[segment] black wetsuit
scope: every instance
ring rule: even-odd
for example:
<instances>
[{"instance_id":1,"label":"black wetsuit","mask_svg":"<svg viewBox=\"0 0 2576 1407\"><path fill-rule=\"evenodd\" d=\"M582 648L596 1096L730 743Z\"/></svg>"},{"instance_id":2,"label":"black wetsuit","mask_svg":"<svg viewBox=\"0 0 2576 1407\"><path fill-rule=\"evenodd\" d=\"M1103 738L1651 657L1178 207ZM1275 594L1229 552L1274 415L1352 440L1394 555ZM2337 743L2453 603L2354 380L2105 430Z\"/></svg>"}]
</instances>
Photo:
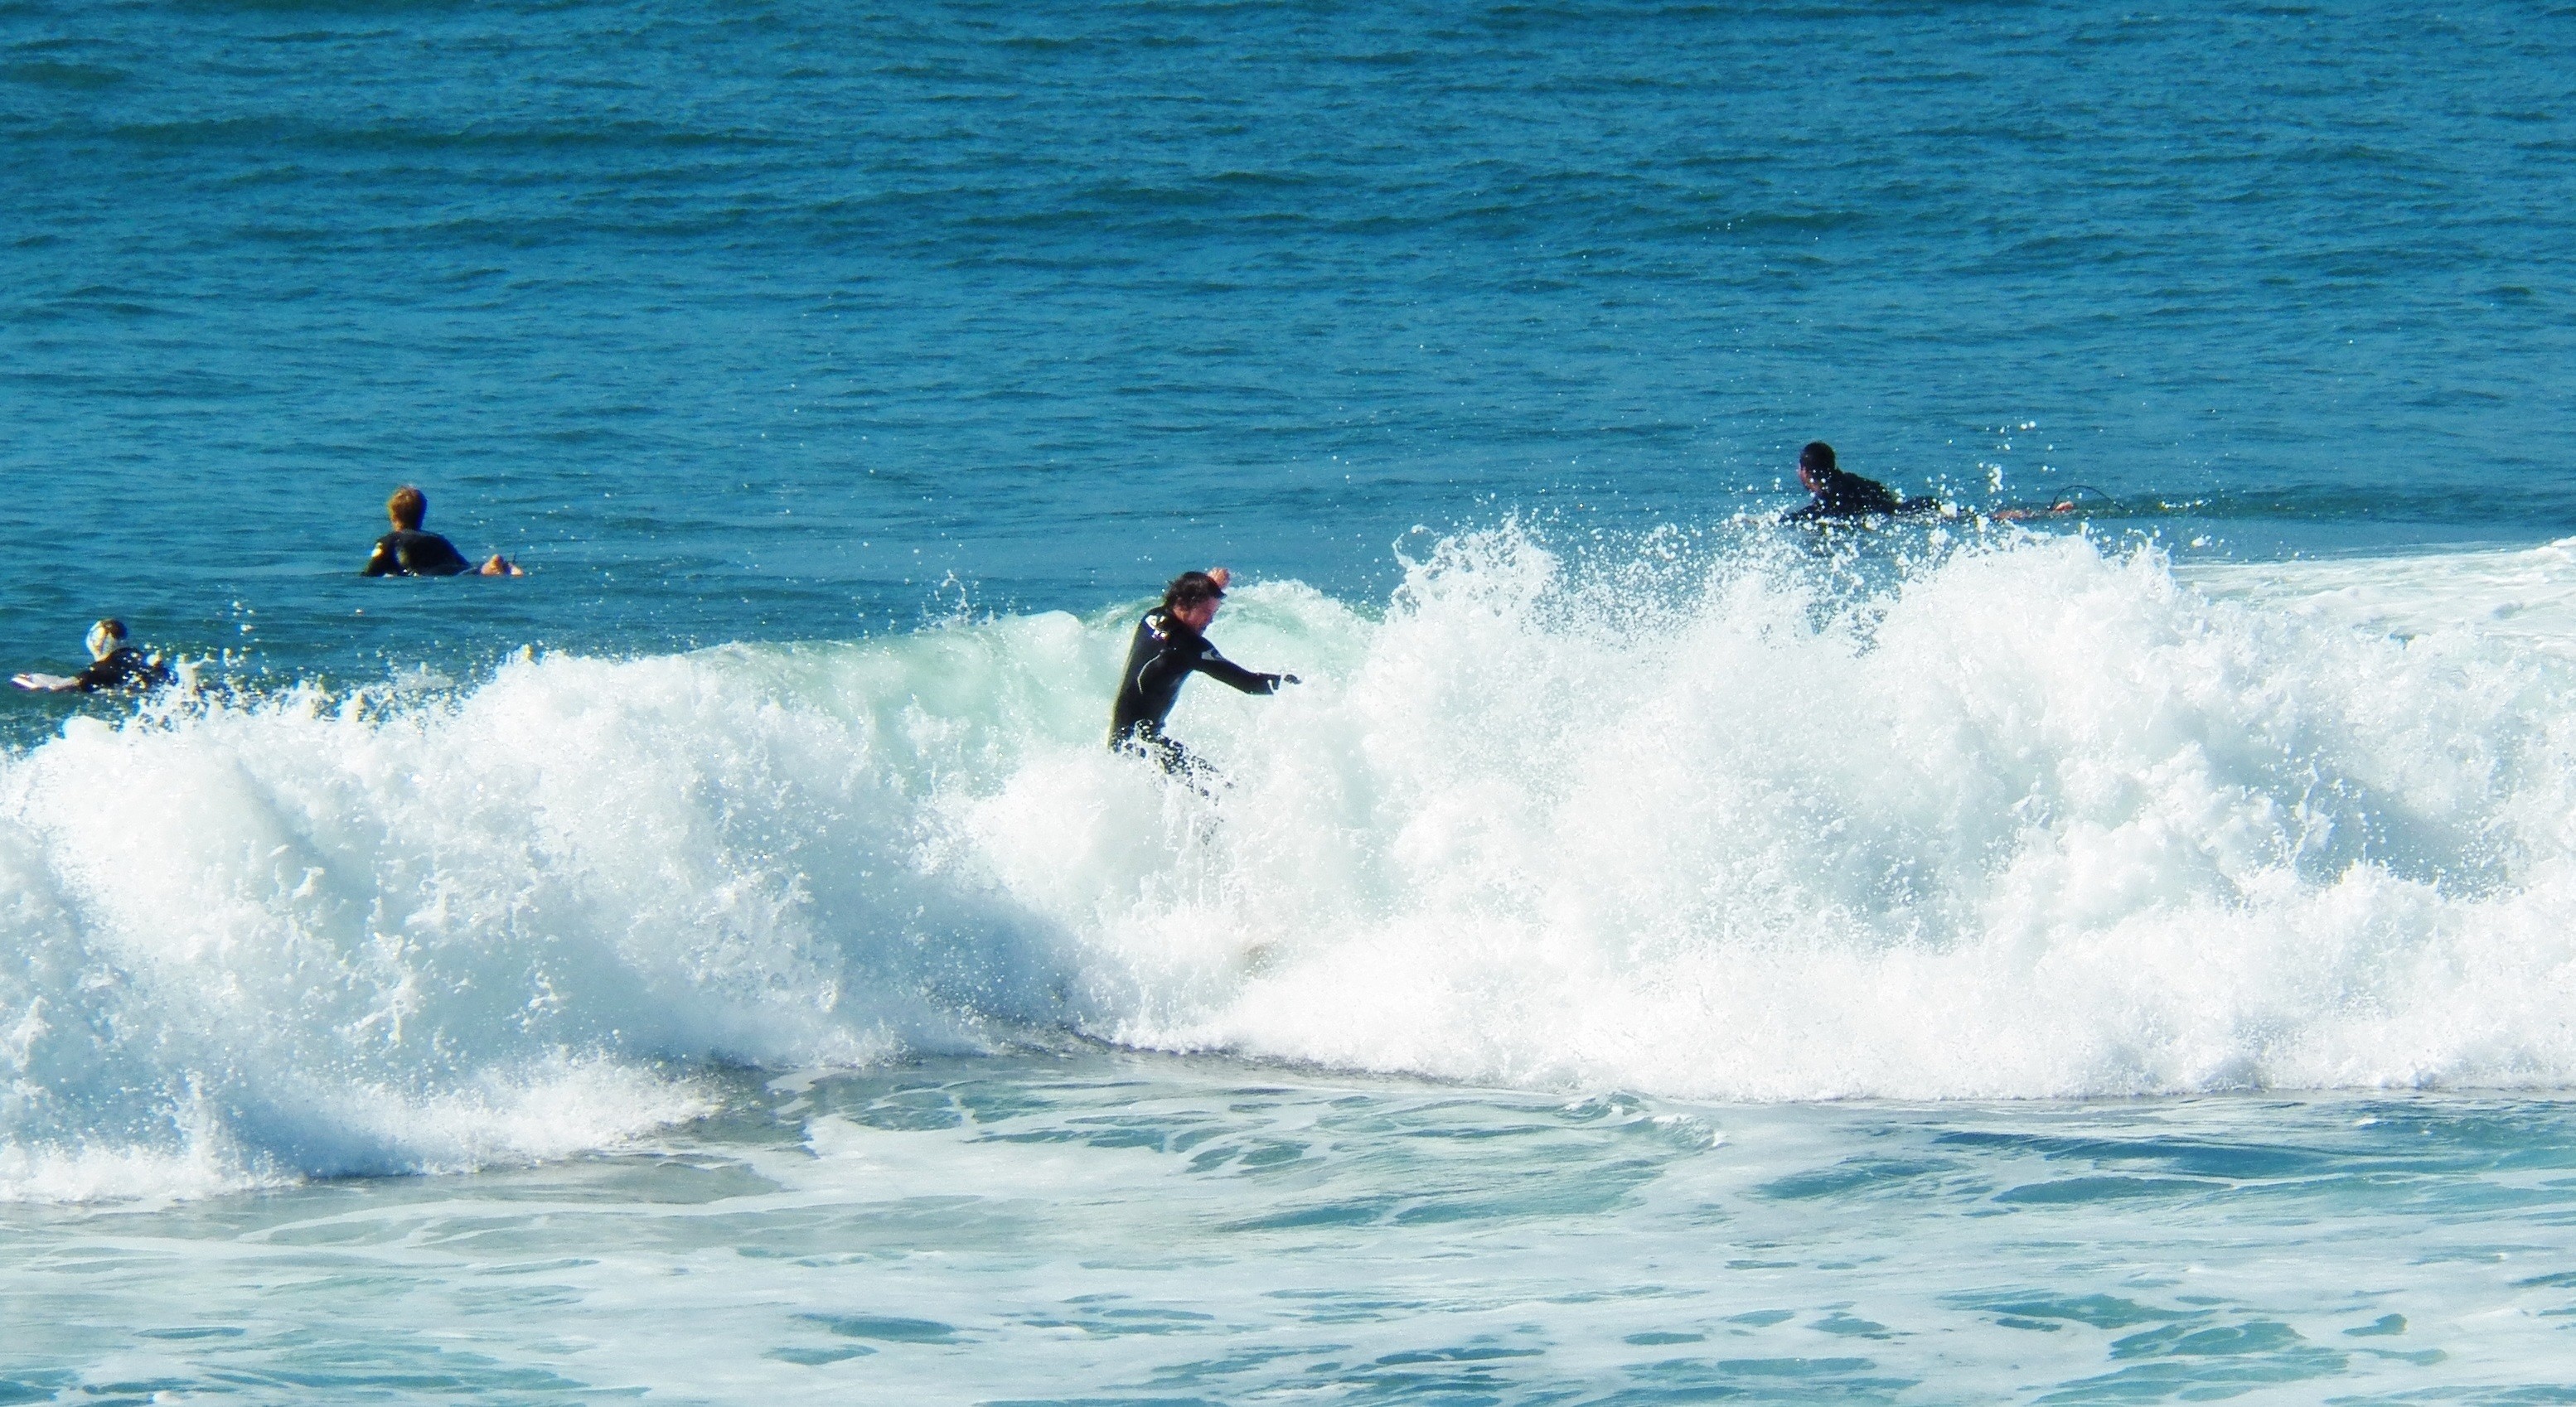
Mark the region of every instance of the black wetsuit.
<instances>
[{"instance_id":1,"label":"black wetsuit","mask_svg":"<svg viewBox=\"0 0 2576 1407\"><path fill-rule=\"evenodd\" d=\"M133 646L120 646L103 659L97 660L73 677L73 687L82 692L145 692L168 684L172 677L168 669Z\"/></svg>"},{"instance_id":2,"label":"black wetsuit","mask_svg":"<svg viewBox=\"0 0 2576 1407\"><path fill-rule=\"evenodd\" d=\"M389 575L445 577L473 572L475 568L444 536L416 529L397 529L378 540L362 574L372 577Z\"/></svg>"},{"instance_id":3,"label":"black wetsuit","mask_svg":"<svg viewBox=\"0 0 2576 1407\"><path fill-rule=\"evenodd\" d=\"M1201 765L1161 730L1182 686L1192 672L1201 672L1240 691L1265 695L1275 693L1283 676L1249 670L1224 659L1203 635L1158 607L1141 618L1135 630L1115 704L1110 746L1150 754L1169 772L1194 773Z\"/></svg>"},{"instance_id":4,"label":"black wetsuit","mask_svg":"<svg viewBox=\"0 0 2576 1407\"><path fill-rule=\"evenodd\" d=\"M1911 514L1939 510L1937 499L1903 500L1883 484L1839 469L1807 471L1817 482L1808 504L1783 514L1782 522L1808 522L1875 515Z\"/></svg>"}]
</instances>

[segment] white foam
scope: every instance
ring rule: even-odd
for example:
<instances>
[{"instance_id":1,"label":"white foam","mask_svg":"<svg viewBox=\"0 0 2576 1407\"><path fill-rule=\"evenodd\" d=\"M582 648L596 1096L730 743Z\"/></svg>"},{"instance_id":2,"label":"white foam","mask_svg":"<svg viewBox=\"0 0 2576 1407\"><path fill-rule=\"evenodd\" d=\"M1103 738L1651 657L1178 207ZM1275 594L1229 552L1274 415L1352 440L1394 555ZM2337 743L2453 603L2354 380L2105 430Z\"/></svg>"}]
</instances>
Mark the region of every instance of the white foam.
<instances>
[{"instance_id":1,"label":"white foam","mask_svg":"<svg viewBox=\"0 0 2576 1407\"><path fill-rule=\"evenodd\" d=\"M2438 552L2410 555L2246 563L2194 563L2179 574L2214 595L2254 600L2305 616L2405 638L2464 631L2491 638L2512 639L2555 654L2576 651L2576 537L2539 546Z\"/></svg>"},{"instance_id":2,"label":"white foam","mask_svg":"<svg viewBox=\"0 0 2576 1407\"><path fill-rule=\"evenodd\" d=\"M458 696L290 699L84 728L0 762L0 1140L0 1197L80 1184L63 1159L133 1158L261 1176L458 1167L607 1146L705 1109L683 1072L697 1063L853 1064L1034 1027L1484 1081L1735 1098L2082 1094L2245 1086L2565 1083L2576 1076L2576 723L2560 641L2532 609L2395 635L2298 605L2297 585L2184 586L2152 551L2111 556L2076 538L1924 551L1910 567L1751 545L1695 557L1666 539L1576 565L1514 528L1446 543L1375 617L1290 583L1241 590L1215 634L1235 657L1312 681L1269 701L1194 682L1172 724L1232 779L1210 802L1099 746L1126 619L1009 618L856 645L717 650L666 659L522 659Z\"/></svg>"}]
</instances>

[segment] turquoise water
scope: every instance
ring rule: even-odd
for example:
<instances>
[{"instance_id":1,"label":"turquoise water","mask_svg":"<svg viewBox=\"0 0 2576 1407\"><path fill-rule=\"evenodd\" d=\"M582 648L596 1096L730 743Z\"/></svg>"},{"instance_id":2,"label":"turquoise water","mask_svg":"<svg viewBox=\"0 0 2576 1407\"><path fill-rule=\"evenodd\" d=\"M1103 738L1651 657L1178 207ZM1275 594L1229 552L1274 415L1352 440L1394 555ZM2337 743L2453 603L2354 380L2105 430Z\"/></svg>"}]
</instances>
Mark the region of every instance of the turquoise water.
<instances>
[{"instance_id":1,"label":"turquoise water","mask_svg":"<svg viewBox=\"0 0 2576 1407\"><path fill-rule=\"evenodd\" d=\"M1693 1401L2540 1401L2564 1398L2576 993L2576 345L2576 13L2560 7L938 5L873 9L289 3L0 7L0 670L67 670L91 619L117 613L192 680L156 702L0 696L0 1401L168 1400ZM1308 680L1272 701L1193 685L1172 723L1227 779L1203 797L1099 747L1126 629L1165 577L1222 560L1243 580L1213 633L1232 657ZM1775 528L1798 444L1825 437L1853 468L1963 510L1904 530L1822 540ZM369 582L355 575L402 481L465 550L524 561L517 581ZM2084 511L2023 528L1982 512L2068 498Z\"/></svg>"},{"instance_id":2,"label":"turquoise water","mask_svg":"<svg viewBox=\"0 0 2576 1407\"><path fill-rule=\"evenodd\" d=\"M0 1290L14 1324L10 1387L18 1400L594 1398L1231 1402L1235 1400L1981 1402L2553 1400L2565 1391L2562 1325L2576 1299L2563 1249L2576 1157L2564 1107L2541 1101L2394 1096L2152 1101L2132 1104L1696 1106L1608 1091L1566 1101L1246 1064L1084 1053L939 1061L898 1070L730 1080L733 1112L638 1152L462 1178L365 1180L157 1209L13 1210Z\"/></svg>"}]
</instances>

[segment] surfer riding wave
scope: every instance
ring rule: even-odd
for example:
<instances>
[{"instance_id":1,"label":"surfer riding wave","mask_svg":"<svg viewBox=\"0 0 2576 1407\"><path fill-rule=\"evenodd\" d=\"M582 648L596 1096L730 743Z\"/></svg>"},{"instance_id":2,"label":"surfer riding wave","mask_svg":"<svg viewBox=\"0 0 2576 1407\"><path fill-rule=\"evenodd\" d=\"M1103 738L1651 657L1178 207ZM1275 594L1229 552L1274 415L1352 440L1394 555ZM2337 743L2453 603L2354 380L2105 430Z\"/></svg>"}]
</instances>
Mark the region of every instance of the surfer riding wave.
<instances>
[{"instance_id":1,"label":"surfer riding wave","mask_svg":"<svg viewBox=\"0 0 2576 1407\"><path fill-rule=\"evenodd\" d=\"M1296 675L1253 671L1225 659L1203 634L1221 604L1231 573L1219 566L1206 572L1188 571L1170 582L1162 605L1144 614L1135 628L1115 703L1109 745L1116 750L1151 757L1168 773L1198 779L1212 770L1162 730L1190 673L1203 673L1245 694L1271 695L1283 684L1299 683Z\"/></svg>"}]
</instances>

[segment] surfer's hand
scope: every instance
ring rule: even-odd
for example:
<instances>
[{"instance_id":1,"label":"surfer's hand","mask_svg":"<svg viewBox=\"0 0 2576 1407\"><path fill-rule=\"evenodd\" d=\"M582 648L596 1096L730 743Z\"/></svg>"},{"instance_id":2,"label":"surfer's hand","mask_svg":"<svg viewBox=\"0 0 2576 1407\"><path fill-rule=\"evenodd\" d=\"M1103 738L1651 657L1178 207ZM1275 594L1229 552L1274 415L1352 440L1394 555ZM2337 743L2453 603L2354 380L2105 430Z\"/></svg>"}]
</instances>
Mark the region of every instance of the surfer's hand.
<instances>
[{"instance_id":1,"label":"surfer's hand","mask_svg":"<svg viewBox=\"0 0 2576 1407\"><path fill-rule=\"evenodd\" d=\"M1291 673L1284 673L1277 676L1279 681L1284 684L1298 684L1302 682L1298 675Z\"/></svg>"}]
</instances>

